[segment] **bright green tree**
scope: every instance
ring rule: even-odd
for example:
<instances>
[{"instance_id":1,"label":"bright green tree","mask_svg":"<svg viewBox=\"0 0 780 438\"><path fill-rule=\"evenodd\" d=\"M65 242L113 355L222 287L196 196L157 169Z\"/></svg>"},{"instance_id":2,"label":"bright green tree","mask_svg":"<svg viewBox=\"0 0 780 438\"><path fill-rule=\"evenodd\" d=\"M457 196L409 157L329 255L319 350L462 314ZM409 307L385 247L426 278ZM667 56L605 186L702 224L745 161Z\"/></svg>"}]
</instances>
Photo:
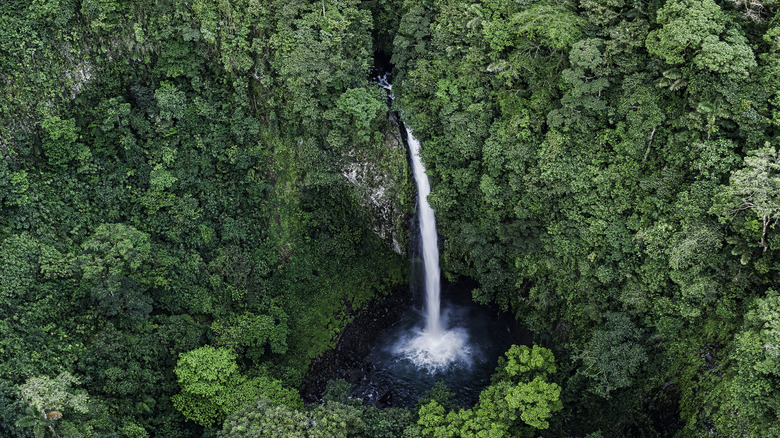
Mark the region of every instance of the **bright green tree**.
<instances>
[{"instance_id":1,"label":"bright green tree","mask_svg":"<svg viewBox=\"0 0 780 438\"><path fill-rule=\"evenodd\" d=\"M418 423L424 436L440 438L449 437L501 437L510 435L512 430L524 424L537 429L547 429L553 413L562 409L562 404L560 400L561 389L559 385L549 382L549 377L556 372L553 353L549 350L535 345L531 348L513 345L506 353L506 358L501 360L491 385L481 392L478 404L471 409L457 409L447 412L436 400L420 407Z\"/></svg>"},{"instance_id":2,"label":"bright green tree","mask_svg":"<svg viewBox=\"0 0 780 438\"><path fill-rule=\"evenodd\" d=\"M263 396L281 404L297 407L301 404L298 392L280 386L282 382L264 377L248 378L240 373L236 362L237 356L231 350L223 348L214 348L207 345L186 353L182 353L174 371L181 389L180 393L172 397L173 404L185 417L201 425L209 426L215 423L221 423L244 405L252 402Z\"/></svg>"},{"instance_id":3,"label":"bright green tree","mask_svg":"<svg viewBox=\"0 0 780 438\"><path fill-rule=\"evenodd\" d=\"M755 56L745 37L735 29L727 29L726 15L713 0L674 0L666 3L658 12L657 21L662 27L649 33L646 44L649 53L663 59L667 64L678 65L692 61L697 68L736 77L748 75L748 71L756 66Z\"/></svg>"}]
</instances>

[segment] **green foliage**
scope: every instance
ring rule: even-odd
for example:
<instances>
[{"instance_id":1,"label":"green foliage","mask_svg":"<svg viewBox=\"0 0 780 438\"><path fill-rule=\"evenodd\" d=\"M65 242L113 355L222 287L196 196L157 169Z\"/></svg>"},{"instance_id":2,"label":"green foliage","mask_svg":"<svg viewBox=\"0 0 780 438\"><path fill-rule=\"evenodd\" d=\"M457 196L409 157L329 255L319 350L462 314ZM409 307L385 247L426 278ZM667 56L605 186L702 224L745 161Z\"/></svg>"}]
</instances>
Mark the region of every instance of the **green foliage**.
<instances>
[{"instance_id":1,"label":"green foliage","mask_svg":"<svg viewBox=\"0 0 780 438\"><path fill-rule=\"evenodd\" d=\"M403 436L408 428L414 424L414 415L408 408L390 408L380 409L368 406L362 408L362 418L364 426L360 435L361 437L392 438Z\"/></svg>"},{"instance_id":2,"label":"green foliage","mask_svg":"<svg viewBox=\"0 0 780 438\"><path fill-rule=\"evenodd\" d=\"M235 353L223 348L216 349L207 345L181 355L174 370L182 392L172 397L173 404L187 418L204 426L220 423L244 405L252 402L260 397L267 398L292 407L299 406L301 402L297 393L282 387L279 381L265 377L247 378L239 372Z\"/></svg>"},{"instance_id":3,"label":"green foliage","mask_svg":"<svg viewBox=\"0 0 780 438\"><path fill-rule=\"evenodd\" d=\"M32 429L32 433L35 438L43 438L47 432L53 429L55 419L50 420L33 406L29 405L27 414L16 421L15 426L26 429Z\"/></svg>"},{"instance_id":4,"label":"green foliage","mask_svg":"<svg viewBox=\"0 0 780 438\"><path fill-rule=\"evenodd\" d=\"M577 355L577 359L582 361L583 366L579 371L593 381L591 391L604 397L609 397L611 391L630 386L632 377L643 363L647 361L647 356L643 347L640 342L641 334L632 321L624 313L606 313L605 329L596 331L593 335L585 350Z\"/></svg>"},{"instance_id":5,"label":"green foliage","mask_svg":"<svg viewBox=\"0 0 780 438\"><path fill-rule=\"evenodd\" d=\"M154 91L157 108L159 112L159 116L162 120L167 121L175 120L183 118L183 113L186 107L186 97L185 93L181 91L171 82L166 81L161 83L160 87Z\"/></svg>"},{"instance_id":6,"label":"green foliage","mask_svg":"<svg viewBox=\"0 0 780 438\"><path fill-rule=\"evenodd\" d=\"M79 260L85 281L91 281L104 280L110 278L131 274L140 268L148 259L150 252L149 235L139 231L133 227L122 224L103 224L98 227L93 235L82 245L83 253Z\"/></svg>"},{"instance_id":7,"label":"green foliage","mask_svg":"<svg viewBox=\"0 0 780 438\"><path fill-rule=\"evenodd\" d=\"M247 357L258 359L264 354L264 346L268 345L271 351L276 354L283 354L287 352L287 339L289 332L287 315L277 307L272 307L270 316L265 314L257 315L251 312L247 312L240 314L234 314L226 319L220 319L212 322L212 329L217 336L216 345L227 347L242 353Z\"/></svg>"},{"instance_id":8,"label":"green foliage","mask_svg":"<svg viewBox=\"0 0 780 438\"><path fill-rule=\"evenodd\" d=\"M560 397L564 411L550 426L550 436L583 435L600 429L607 436L662 433L654 425L672 422L665 414L680 409L682 419L668 427L696 435L716 422L731 379L729 358L748 303L773 284L778 265L772 250L773 239L771 145L775 144L775 91L779 72L775 32L768 5L737 3L735 7L710 1L671 1L645 4L586 0L575 5L545 2L407 2L393 53L399 70L394 82L395 104L422 142L422 153L432 184L431 202L442 239L442 269L451 279L465 274L480 282L473 299L507 310L556 348L567 384ZM619 412L620 423L603 422L602 412ZM590 391L603 397L582 397Z\"/></svg>"},{"instance_id":9,"label":"green foliage","mask_svg":"<svg viewBox=\"0 0 780 438\"><path fill-rule=\"evenodd\" d=\"M776 162L780 66L776 2L688 0L642 3L618 0L546 1L280 1L12 0L0 6L0 346L0 435L18 436L56 432L62 436L198 436L203 432L174 407L176 357L211 342L229 353L238 367L212 396L240 406L235 390L296 398L283 387L298 386L312 359L331 346L355 309L404 280L405 264L375 232L388 215L397 228L405 215L366 202L378 190L408 206L407 160L385 111L385 92L367 82L375 49L393 55L395 106L422 141L442 243L442 268L448 277L467 276L480 282L473 298L511 312L557 351L563 413L548 418L557 392L532 352L512 354L514 365L498 379L482 409L450 409L443 397L426 415L443 433L583 435L600 429L604 436L669 434L679 427L665 413L680 412L681 434L772 435L775 419L771 351L772 293L779 265L774 250ZM32 376L52 376L68 371L90 395L89 413L64 410L62 421L27 414L14 391ZM322 412L286 410L279 418L345 417L333 430L358 436L421 436L423 428L404 413L335 404ZM352 181L355 169L377 170L378 178ZM213 421L228 414L203 402ZM619 412L620 422L604 421L604 412ZM509 430L500 412L517 416ZM582 397L588 391L611 397Z\"/></svg>"},{"instance_id":10,"label":"green foliage","mask_svg":"<svg viewBox=\"0 0 780 438\"><path fill-rule=\"evenodd\" d=\"M509 378L525 379L533 375L539 374L543 377L556 373L556 368L553 355L550 350L535 345L531 348L523 346L512 345L509 350L505 353L506 359L501 357L498 368L503 370L498 374L503 378L504 375Z\"/></svg>"},{"instance_id":11,"label":"green foliage","mask_svg":"<svg viewBox=\"0 0 780 438\"><path fill-rule=\"evenodd\" d=\"M317 438L354 436L363 426L358 409L335 402L330 402L304 412L290 409L286 406L276 405L263 398L255 403L247 406L228 418L218 436L225 438L235 438L265 436L273 438L279 438L295 436Z\"/></svg>"},{"instance_id":12,"label":"green foliage","mask_svg":"<svg viewBox=\"0 0 780 438\"><path fill-rule=\"evenodd\" d=\"M19 386L19 391L22 401L29 405L28 412L14 423L17 427L32 429L35 438L41 438L51 432L52 436L58 436L57 429L61 430L62 434L67 434L69 429L76 432L78 428L68 423L69 418L77 414L84 414L89 412L89 396L84 390L75 389L71 386L80 384L80 380L66 371L60 374L54 379L44 376L30 378L23 384ZM70 436L84 436L77 432Z\"/></svg>"},{"instance_id":13,"label":"green foliage","mask_svg":"<svg viewBox=\"0 0 780 438\"><path fill-rule=\"evenodd\" d=\"M532 41L546 45L557 50L567 49L574 43L580 39L582 22L581 18L567 7L558 5L553 2L537 2L530 7L512 16L511 23L517 26L516 31L520 36L527 37Z\"/></svg>"},{"instance_id":14,"label":"green foliage","mask_svg":"<svg viewBox=\"0 0 780 438\"><path fill-rule=\"evenodd\" d=\"M780 398L777 389L780 378L780 294L770 289L764 298L757 299L745 317L745 325L736 337L736 346L733 356L736 373L731 388L733 399L732 412L725 412L723 418L726 431L746 430L752 436L776 436L780 431L778 426L780 419Z\"/></svg>"},{"instance_id":15,"label":"green foliage","mask_svg":"<svg viewBox=\"0 0 780 438\"><path fill-rule=\"evenodd\" d=\"M353 399L351 395L351 384L343 379L336 379L334 380L329 380L326 385L326 388L322 396L322 400L326 403L331 402L335 402L347 405L358 405L362 402L356 399Z\"/></svg>"},{"instance_id":16,"label":"green foliage","mask_svg":"<svg viewBox=\"0 0 780 438\"><path fill-rule=\"evenodd\" d=\"M170 397L180 390L173 371L179 354L195 349L203 344L205 330L187 315L171 316L156 315L144 324L137 323L128 328L125 324L107 324L93 334L92 341L80 357L78 371L86 377L85 386L94 400L100 400L111 408L112 424L124 424L139 432L140 427L149 433L177 435L177 424L183 421L183 417L172 405Z\"/></svg>"},{"instance_id":17,"label":"green foliage","mask_svg":"<svg viewBox=\"0 0 780 438\"><path fill-rule=\"evenodd\" d=\"M550 350L535 345L531 348L513 345L506 353L506 359L501 361L490 385L481 392L478 404L473 409L458 409L447 412L435 399L419 408L419 423L423 436L440 437L496 437L507 436L522 423L537 429L546 429L550 427L549 420L553 413L562 409L560 400L561 388L556 383L552 383L547 380L556 370L553 354Z\"/></svg>"},{"instance_id":18,"label":"green foliage","mask_svg":"<svg viewBox=\"0 0 780 438\"><path fill-rule=\"evenodd\" d=\"M147 263L150 256L149 234L138 231L134 227L121 224L104 224L99 226L95 232L82 246L82 253L77 261L82 272L84 284L94 284L91 293L97 304L97 308L100 313L107 316L121 315L133 319L143 319L151 310L151 300L143 294L143 289L134 278L144 279L141 268Z\"/></svg>"},{"instance_id":19,"label":"green foliage","mask_svg":"<svg viewBox=\"0 0 780 438\"><path fill-rule=\"evenodd\" d=\"M379 134L378 121L386 109L386 104L382 101L384 92L379 88L369 91L365 88L352 88L344 92L336 102L335 108L325 113L325 117L333 122L334 128L328 135L327 140L330 146L346 154L351 152L354 156L354 150L349 149L358 147L363 150L369 150L372 146L382 143L371 138Z\"/></svg>"},{"instance_id":20,"label":"green foliage","mask_svg":"<svg viewBox=\"0 0 780 438\"><path fill-rule=\"evenodd\" d=\"M780 187L780 178L777 151L767 143L763 148L752 151L744 158L744 167L732 173L729 185L722 187L712 211L725 220L732 220L743 211L753 213L744 220L743 230L747 231L752 227L754 236L760 233L759 243L766 252L769 248L768 232L780 218L780 199L777 199L777 187ZM749 222L758 220L758 226L751 227Z\"/></svg>"},{"instance_id":21,"label":"green foliage","mask_svg":"<svg viewBox=\"0 0 780 438\"><path fill-rule=\"evenodd\" d=\"M757 66L755 56L745 37L735 29L726 30L726 15L716 3L710 0L668 2L658 12L657 22L663 27L649 33L647 41L648 52L663 59L668 64L676 65L691 60L696 67L714 72L736 76L748 76L749 70Z\"/></svg>"},{"instance_id":22,"label":"green foliage","mask_svg":"<svg viewBox=\"0 0 780 438\"><path fill-rule=\"evenodd\" d=\"M454 405L452 390L442 381L437 381L432 388L428 390L424 396L419 399L415 410L419 410L422 406L434 401L440 406L446 409L451 409Z\"/></svg>"},{"instance_id":23,"label":"green foliage","mask_svg":"<svg viewBox=\"0 0 780 438\"><path fill-rule=\"evenodd\" d=\"M372 121L382 112L385 106L381 99L382 95L373 90L370 92L364 88L353 88L346 91L340 96L336 103L336 107L346 116L348 121L351 120L351 128L356 129L359 139L367 140L370 134Z\"/></svg>"},{"instance_id":24,"label":"green foliage","mask_svg":"<svg viewBox=\"0 0 780 438\"><path fill-rule=\"evenodd\" d=\"M48 159L50 164L54 166L63 166L76 156L78 146L74 143L79 139L78 130L74 119L63 120L57 116L45 117L41 122L41 126L46 133L43 142L43 146L44 152Z\"/></svg>"},{"instance_id":25,"label":"green foliage","mask_svg":"<svg viewBox=\"0 0 780 438\"><path fill-rule=\"evenodd\" d=\"M206 426L220 421L252 399L240 399L236 389L245 381L240 376L236 362L236 356L227 349L215 349L209 346L205 346L190 352L181 354L175 370L182 392L173 398L174 405L189 419Z\"/></svg>"},{"instance_id":26,"label":"green foliage","mask_svg":"<svg viewBox=\"0 0 780 438\"><path fill-rule=\"evenodd\" d=\"M29 378L24 384L19 387L19 391L23 400L36 408L47 418L51 416L53 411L58 411L59 415L63 415L62 411L71 410L75 412L84 413L88 412L88 395L82 390L77 390L71 387L80 383L79 379L68 372L63 372L53 379L46 376Z\"/></svg>"},{"instance_id":27,"label":"green foliage","mask_svg":"<svg viewBox=\"0 0 780 438\"><path fill-rule=\"evenodd\" d=\"M398 20L390 5L333 4L323 17L320 3L249 1L97 1L6 2L0 9L0 204L0 249L6 269L0 276L1 377L18 386L27 376L77 370L103 411L95 414L95 433L136 435L191 436L199 431L173 408L175 355L203 346L206 326L215 345L232 349L248 375L269 375L251 387L271 386L271 375L298 385L311 359L329 347L346 322L345 307L356 308L401 281L405 264L373 232L364 206L359 201L364 189L346 181L340 170L355 161L406 164L402 149L389 153L383 149L389 130L383 92L366 81L371 64L372 12L383 16L384 23ZM405 166L394 170L392 184L406 190ZM343 136L336 154L328 141L331 132ZM14 429L12 417L0 423Z\"/></svg>"},{"instance_id":28,"label":"green foliage","mask_svg":"<svg viewBox=\"0 0 780 438\"><path fill-rule=\"evenodd\" d=\"M411 411L402 408L379 409L372 406L361 406L359 401L348 399L346 404L334 400L333 393L341 390L334 388L343 386L342 381L329 384L329 395L323 404L315 404L302 409L293 409L288 406L277 404L263 398L254 403L247 405L228 418L218 436L226 438L233 438L263 436L283 438L292 436L318 438L341 437L390 438L402 436L413 420Z\"/></svg>"}]
</instances>

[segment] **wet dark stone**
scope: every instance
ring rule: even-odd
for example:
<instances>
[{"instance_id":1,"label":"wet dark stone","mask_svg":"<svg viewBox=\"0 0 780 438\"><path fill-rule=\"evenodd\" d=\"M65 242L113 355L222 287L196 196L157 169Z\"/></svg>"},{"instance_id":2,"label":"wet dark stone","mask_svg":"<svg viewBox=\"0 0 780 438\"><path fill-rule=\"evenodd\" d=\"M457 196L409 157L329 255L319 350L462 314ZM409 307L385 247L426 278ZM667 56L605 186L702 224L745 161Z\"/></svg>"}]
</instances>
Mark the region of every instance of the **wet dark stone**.
<instances>
[{"instance_id":1,"label":"wet dark stone","mask_svg":"<svg viewBox=\"0 0 780 438\"><path fill-rule=\"evenodd\" d=\"M408 286L403 286L395 289L392 293L374 300L363 309L359 311L343 331L335 348L326 352L312 362L306 376L302 393L305 403L320 402L328 380L343 379L349 382L358 382L374 370L374 365L366 360L378 336L385 328L393 326L399 319L401 315L411 304L411 292ZM386 396L388 401L392 399L388 384L386 392L375 396L377 401Z\"/></svg>"},{"instance_id":2,"label":"wet dark stone","mask_svg":"<svg viewBox=\"0 0 780 438\"><path fill-rule=\"evenodd\" d=\"M356 315L341 335L335 348L327 352L312 363L304 383L302 394L306 403L320 402L329 379L343 379L351 384L352 396L362 399L364 403L378 407L410 407L437 381L441 380L453 390L456 403L464 407L472 406L483 387L489 383L489 377L495 369L495 361L511 343L529 345L532 337L510 315L490 306L479 306L471 301L471 292L477 284L465 278L456 283L443 282L443 306L453 311L455 315L469 315L470 324L462 325L456 321L456 326L476 330L470 334L481 338L474 338L477 355L472 359L474 368L470 366L458 372L431 375L424 370L410 372L402 362L388 362L388 356L381 346L392 345L395 336L409 330L410 317L415 319L420 316L421 305L419 298L407 287L397 289L394 293L374 301Z\"/></svg>"}]
</instances>

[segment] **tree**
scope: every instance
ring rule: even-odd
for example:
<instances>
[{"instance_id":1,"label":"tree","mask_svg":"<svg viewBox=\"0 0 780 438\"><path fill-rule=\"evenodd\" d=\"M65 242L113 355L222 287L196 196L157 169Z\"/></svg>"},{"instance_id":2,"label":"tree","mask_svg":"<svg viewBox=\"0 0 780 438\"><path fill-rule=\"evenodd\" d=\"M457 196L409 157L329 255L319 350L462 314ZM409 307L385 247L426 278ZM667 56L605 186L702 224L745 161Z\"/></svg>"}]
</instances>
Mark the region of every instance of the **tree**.
<instances>
[{"instance_id":1,"label":"tree","mask_svg":"<svg viewBox=\"0 0 780 438\"><path fill-rule=\"evenodd\" d=\"M516 26L516 33L537 43L543 44L557 50L565 50L580 39L582 32L581 28L584 24L584 20L563 4L545 1L536 2L530 7L513 15L510 22Z\"/></svg>"},{"instance_id":2,"label":"tree","mask_svg":"<svg viewBox=\"0 0 780 438\"><path fill-rule=\"evenodd\" d=\"M354 156L359 151L368 151L381 144L381 141L372 141L372 137L378 134L377 122L386 111L386 104L382 101L384 92L380 89L352 88L345 91L336 102L335 108L325 112L324 117L333 123L334 129L328 134L327 143L346 157L350 154Z\"/></svg>"},{"instance_id":3,"label":"tree","mask_svg":"<svg viewBox=\"0 0 780 438\"><path fill-rule=\"evenodd\" d=\"M125 276L131 274L140 268L149 257L150 253L149 234L136 230L132 225L119 224L101 224L90 238L82 245L83 253L79 260L83 273L84 280L105 280L109 278Z\"/></svg>"},{"instance_id":4,"label":"tree","mask_svg":"<svg viewBox=\"0 0 780 438\"><path fill-rule=\"evenodd\" d=\"M667 64L678 65L691 61L698 68L735 77L747 77L749 69L756 67L755 56L745 37L735 29L726 29L726 16L718 5L712 0L675 0L667 2L658 12L657 21L662 27L651 32L646 41L647 50L651 54L663 59Z\"/></svg>"},{"instance_id":5,"label":"tree","mask_svg":"<svg viewBox=\"0 0 780 438\"><path fill-rule=\"evenodd\" d=\"M14 423L18 428L31 429L35 438L43 438L48 430L52 435L56 437L55 422L60 418L54 414L50 419L46 414L42 415L34 406L30 405L27 410L27 412Z\"/></svg>"},{"instance_id":6,"label":"tree","mask_svg":"<svg viewBox=\"0 0 780 438\"><path fill-rule=\"evenodd\" d=\"M78 149L84 145L75 144L79 137L79 130L75 123L74 119L63 120L57 116L48 116L40 123L46 134L44 138L43 145L44 151L50 164L54 166L64 166L73 158L77 155Z\"/></svg>"},{"instance_id":7,"label":"tree","mask_svg":"<svg viewBox=\"0 0 780 438\"><path fill-rule=\"evenodd\" d=\"M181 354L174 371L181 389L180 393L172 397L173 404L185 417L203 426L210 426L215 423L220 423L243 406L256 400L262 396L284 405L298 408L301 404L298 392L281 387L281 382L266 377L248 378L240 373L236 362L237 356L230 350L223 348L215 348L206 346Z\"/></svg>"},{"instance_id":8,"label":"tree","mask_svg":"<svg viewBox=\"0 0 780 438\"><path fill-rule=\"evenodd\" d=\"M560 400L561 387L548 381L549 376L557 372L551 350L535 345L531 348L513 345L506 353L506 359L501 359L491 385L481 392L478 404L471 409L457 409L447 412L435 399L420 408L418 422L424 435L438 438L451 437L500 437L509 436L513 430L523 424L539 429L547 429L553 413L562 409Z\"/></svg>"},{"instance_id":9,"label":"tree","mask_svg":"<svg viewBox=\"0 0 780 438\"><path fill-rule=\"evenodd\" d=\"M287 339L289 332L287 314L281 309L273 305L268 314L256 314L252 312L231 315L227 318L215 320L212 324L212 329L217 336L217 345L230 348L237 353L241 353L257 361L265 352L265 348L267 344L273 354L284 354L287 350Z\"/></svg>"},{"instance_id":10,"label":"tree","mask_svg":"<svg viewBox=\"0 0 780 438\"><path fill-rule=\"evenodd\" d=\"M604 329L596 331L584 350L579 353L576 357L583 365L578 372L589 377L592 382L590 390L603 397L609 397L612 391L630 386L632 377L643 363L647 361L647 356L642 346L638 343L641 333L625 313L610 312L605 315L607 321Z\"/></svg>"},{"instance_id":11,"label":"tree","mask_svg":"<svg viewBox=\"0 0 780 438\"><path fill-rule=\"evenodd\" d=\"M17 422L17 426L33 428L36 437L43 437L43 428L47 428L56 438L55 421L60 420L71 410L76 413L85 413L89 412L88 404L89 398L86 392L72 387L79 384L80 380L67 371L60 374L54 379L44 376L30 378L23 384L19 388L22 400L30 405L35 411L30 411L27 416L23 417Z\"/></svg>"},{"instance_id":12,"label":"tree","mask_svg":"<svg viewBox=\"0 0 780 438\"><path fill-rule=\"evenodd\" d=\"M577 129L586 130L595 128L594 119L602 116L607 109L602 94L606 95L605 91L610 85L607 75L609 71L602 53L604 41L600 39L593 38L580 40L572 46L569 55L571 68L563 70L561 74L563 80L570 89L561 99L562 109L551 111L547 118L552 127L557 128L562 125Z\"/></svg>"},{"instance_id":13,"label":"tree","mask_svg":"<svg viewBox=\"0 0 780 438\"><path fill-rule=\"evenodd\" d=\"M765 296L755 300L745 318L745 323L741 332L735 337L736 347L732 357L735 361L734 368L736 372L730 388L733 399L730 409L723 409L726 430L739 430L745 428L750 432L750 436L762 437L780 436L780 294L770 289Z\"/></svg>"},{"instance_id":14,"label":"tree","mask_svg":"<svg viewBox=\"0 0 780 438\"><path fill-rule=\"evenodd\" d=\"M292 409L288 406L278 405L262 398L256 402L243 408L227 419L222 430L218 436L222 438L251 438L261 436L271 438L303 437L310 438L345 438L349 436L355 436L363 430L363 422L360 417L360 410L353 406L344 405L337 402L330 402L305 410Z\"/></svg>"},{"instance_id":15,"label":"tree","mask_svg":"<svg viewBox=\"0 0 780 438\"><path fill-rule=\"evenodd\" d=\"M133 319L144 318L151 310L151 299L143 294L144 288L135 280L136 274L150 258L150 236L146 233L139 231L132 226L121 224L101 224L82 246L82 253L78 259L78 263L81 268L83 281L92 285L91 294L97 304L97 309L107 316L121 315Z\"/></svg>"},{"instance_id":16,"label":"tree","mask_svg":"<svg viewBox=\"0 0 780 438\"><path fill-rule=\"evenodd\" d=\"M744 167L732 173L729 185L722 187L715 200L711 212L717 214L725 221L732 221L741 212L751 212L758 220L757 224L760 231L759 243L765 253L770 247L767 237L769 228L780 220L780 166L777 150L767 142L764 147L754 151L750 151L744 160ZM752 220L746 219L745 229L751 229Z\"/></svg>"},{"instance_id":17,"label":"tree","mask_svg":"<svg viewBox=\"0 0 780 438\"><path fill-rule=\"evenodd\" d=\"M159 117L165 121L171 121L183 118L185 109L187 104L186 99L186 94L178 89L172 82L164 81L154 93L155 98L159 112Z\"/></svg>"}]
</instances>

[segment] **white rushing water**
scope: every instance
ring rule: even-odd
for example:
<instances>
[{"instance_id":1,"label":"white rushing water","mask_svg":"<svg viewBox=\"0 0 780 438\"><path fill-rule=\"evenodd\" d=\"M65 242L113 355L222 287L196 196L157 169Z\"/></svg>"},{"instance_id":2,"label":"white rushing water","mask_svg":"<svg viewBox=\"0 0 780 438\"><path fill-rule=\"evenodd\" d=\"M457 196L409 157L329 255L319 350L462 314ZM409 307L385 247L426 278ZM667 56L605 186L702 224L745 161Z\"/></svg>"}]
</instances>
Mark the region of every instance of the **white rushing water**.
<instances>
[{"instance_id":1,"label":"white rushing water","mask_svg":"<svg viewBox=\"0 0 780 438\"><path fill-rule=\"evenodd\" d=\"M385 73L374 78L377 84L381 87L388 91L388 97L392 100L394 100L394 94L390 91L392 91L392 84L390 84L388 78L391 74L389 72L385 72Z\"/></svg>"},{"instance_id":2,"label":"white rushing water","mask_svg":"<svg viewBox=\"0 0 780 438\"><path fill-rule=\"evenodd\" d=\"M471 349L468 345L468 331L461 328L448 329L441 315L440 295L441 291L438 240L435 214L427 199L430 193L430 184L420 156L420 143L407 127L407 142L410 150L413 172L418 194L418 214L422 252L424 265L424 286L426 299L425 324L424 328L401 336L392 349L394 353L410 361L417 367L426 369L433 374L454 364L469 367L471 363ZM389 92L388 96L393 100L392 85L389 81L390 72L374 76L375 83Z\"/></svg>"},{"instance_id":3,"label":"white rushing water","mask_svg":"<svg viewBox=\"0 0 780 438\"><path fill-rule=\"evenodd\" d=\"M468 365L470 361L470 350L467 344L468 334L464 329L446 330L442 322L440 306L440 296L441 288L438 243L435 214L427 199L430 193L430 184L419 153L421 144L407 127L407 139L412 159L412 168L418 192L418 214L424 266L424 284L426 300L425 328L410 339L406 339L398 347L398 351L418 366L434 372L446 367L453 363L462 363Z\"/></svg>"},{"instance_id":4,"label":"white rushing water","mask_svg":"<svg viewBox=\"0 0 780 438\"><path fill-rule=\"evenodd\" d=\"M434 210L430 206L427 199L430 193L430 184L419 153L421 144L407 127L407 138L412 158L412 169L418 191L418 214L423 255L426 302L426 326L425 331L432 336L436 337L440 336L442 331L440 319L440 273L438 243L438 237Z\"/></svg>"},{"instance_id":5,"label":"white rushing water","mask_svg":"<svg viewBox=\"0 0 780 438\"><path fill-rule=\"evenodd\" d=\"M392 73L386 72L381 75L376 76L375 79L377 84L381 87L389 91L392 90L392 84L390 84L388 78L391 74Z\"/></svg>"}]
</instances>

